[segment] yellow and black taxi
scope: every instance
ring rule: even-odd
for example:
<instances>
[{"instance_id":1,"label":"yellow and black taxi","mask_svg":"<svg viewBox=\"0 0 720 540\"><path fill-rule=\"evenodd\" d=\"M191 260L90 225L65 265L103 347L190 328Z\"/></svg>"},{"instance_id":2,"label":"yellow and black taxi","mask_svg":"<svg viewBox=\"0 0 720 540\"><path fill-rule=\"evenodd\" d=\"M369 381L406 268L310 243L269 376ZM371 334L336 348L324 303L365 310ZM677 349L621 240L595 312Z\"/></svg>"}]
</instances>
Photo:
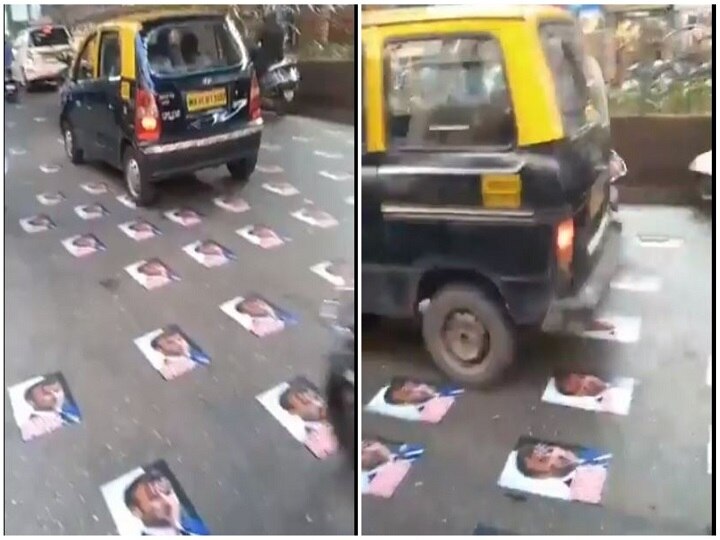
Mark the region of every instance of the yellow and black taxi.
<instances>
[{"instance_id":1,"label":"yellow and black taxi","mask_svg":"<svg viewBox=\"0 0 720 540\"><path fill-rule=\"evenodd\" d=\"M562 9L547 7L504 7L498 8L442 6L380 10L362 14L363 71L362 244L362 314L394 318L421 317L424 341L436 364L457 382L480 386L496 381L515 356L518 331L525 328L561 329L571 319L587 316L599 303L619 262L621 237L612 184L619 170L612 151L604 88L596 70L589 69L573 17Z\"/></svg>"},{"instance_id":2,"label":"yellow and black taxi","mask_svg":"<svg viewBox=\"0 0 720 540\"><path fill-rule=\"evenodd\" d=\"M223 13L181 10L145 13L101 24L83 40L61 92L60 124L68 157L74 163L90 160L103 161L123 170L129 194L137 204L146 205L153 202L156 193L155 184L158 180L215 166L226 165L233 179L246 179L255 169L263 125L258 84L246 45L233 22Z\"/></svg>"}]
</instances>

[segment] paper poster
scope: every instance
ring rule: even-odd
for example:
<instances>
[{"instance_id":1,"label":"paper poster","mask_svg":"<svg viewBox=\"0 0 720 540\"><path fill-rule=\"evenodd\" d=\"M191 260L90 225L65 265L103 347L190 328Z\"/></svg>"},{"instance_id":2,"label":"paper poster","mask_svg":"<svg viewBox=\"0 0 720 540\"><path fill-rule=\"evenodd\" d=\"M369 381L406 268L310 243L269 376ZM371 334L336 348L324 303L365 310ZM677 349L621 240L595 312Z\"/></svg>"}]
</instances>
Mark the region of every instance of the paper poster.
<instances>
[{"instance_id":1,"label":"paper poster","mask_svg":"<svg viewBox=\"0 0 720 540\"><path fill-rule=\"evenodd\" d=\"M585 323L574 329L573 333L580 337L613 341L617 341L623 343L633 343L638 341L640 336L641 320L639 317L632 317L608 315Z\"/></svg>"},{"instance_id":2,"label":"paper poster","mask_svg":"<svg viewBox=\"0 0 720 540\"><path fill-rule=\"evenodd\" d=\"M67 425L77 424L81 423L81 413L64 377L60 372L49 374L32 378L8 388L9 398L15 421L21 433L22 441L28 441L55 431Z\"/></svg>"},{"instance_id":3,"label":"paper poster","mask_svg":"<svg viewBox=\"0 0 720 540\"><path fill-rule=\"evenodd\" d=\"M368 404L365 409L370 412L406 420L433 423L439 423L455 402L456 398L464 392L462 388L450 385L439 386L405 377L394 377L389 384L383 387Z\"/></svg>"},{"instance_id":4,"label":"paper poster","mask_svg":"<svg viewBox=\"0 0 720 540\"><path fill-rule=\"evenodd\" d=\"M52 174L56 173L60 170L60 166L54 165L46 165L42 164L44 165L39 165L39 168L43 173L48 174Z\"/></svg>"},{"instance_id":5,"label":"paper poster","mask_svg":"<svg viewBox=\"0 0 720 540\"><path fill-rule=\"evenodd\" d=\"M682 238L671 237L660 235L637 235L637 241L641 246L655 248L674 249L682 246L684 242Z\"/></svg>"},{"instance_id":6,"label":"paper poster","mask_svg":"<svg viewBox=\"0 0 720 540\"><path fill-rule=\"evenodd\" d=\"M74 256L79 258L88 256L102 251L106 251L106 247L98 238L91 234L86 234L82 235L76 235L62 241L62 245Z\"/></svg>"},{"instance_id":7,"label":"paper poster","mask_svg":"<svg viewBox=\"0 0 720 540\"><path fill-rule=\"evenodd\" d=\"M124 223L118 225L119 229L129 237L136 241L141 241L150 239L161 235L160 230L152 224L142 219L138 219Z\"/></svg>"},{"instance_id":8,"label":"paper poster","mask_svg":"<svg viewBox=\"0 0 720 540\"><path fill-rule=\"evenodd\" d=\"M616 378L608 380L604 380L594 375L577 373L564 372L555 374L549 381L542 397L545 402L597 412L606 412L621 415L628 415L635 385L634 378Z\"/></svg>"},{"instance_id":9,"label":"paper poster","mask_svg":"<svg viewBox=\"0 0 720 540\"><path fill-rule=\"evenodd\" d=\"M213 199L214 204L220 208L229 212L236 213L240 213L248 211L250 207L249 203L244 198L237 196L221 196Z\"/></svg>"},{"instance_id":10,"label":"paper poster","mask_svg":"<svg viewBox=\"0 0 720 540\"><path fill-rule=\"evenodd\" d=\"M661 286L661 278L655 275L639 274L626 271L622 271L615 276L611 282L611 288L618 290L622 290L634 292L656 292L660 290Z\"/></svg>"},{"instance_id":11,"label":"paper poster","mask_svg":"<svg viewBox=\"0 0 720 540\"><path fill-rule=\"evenodd\" d=\"M107 185L103 182L91 182L87 183L84 183L79 186L88 193L95 195L107 193L108 189Z\"/></svg>"},{"instance_id":12,"label":"paper poster","mask_svg":"<svg viewBox=\"0 0 720 540\"><path fill-rule=\"evenodd\" d=\"M345 261L341 260L333 260L319 263L311 267L311 271L327 281L336 287L343 288L354 288L354 267Z\"/></svg>"},{"instance_id":13,"label":"paper poster","mask_svg":"<svg viewBox=\"0 0 720 540\"><path fill-rule=\"evenodd\" d=\"M336 453L338 445L331 425L327 420L327 407L325 402L316 386L304 377L297 377L273 388L261 394L256 398L289 433L299 442L305 445L312 454L321 460Z\"/></svg>"},{"instance_id":14,"label":"paper poster","mask_svg":"<svg viewBox=\"0 0 720 540\"><path fill-rule=\"evenodd\" d=\"M49 192L45 192L37 195L37 200L42 204L46 206L52 206L56 205L65 200L65 195L61 192L54 192L56 193Z\"/></svg>"},{"instance_id":15,"label":"paper poster","mask_svg":"<svg viewBox=\"0 0 720 540\"><path fill-rule=\"evenodd\" d=\"M136 209L137 207L136 203L134 202L128 194L124 193L119 195L116 198L120 203L127 207L131 209Z\"/></svg>"},{"instance_id":16,"label":"paper poster","mask_svg":"<svg viewBox=\"0 0 720 540\"><path fill-rule=\"evenodd\" d=\"M154 330L136 339L135 343L148 361L166 380L172 380L200 366L207 366L211 363L209 356L196 344L176 325L170 325L164 328Z\"/></svg>"},{"instance_id":17,"label":"paper poster","mask_svg":"<svg viewBox=\"0 0 720 540\"><path fill-rule=\"evenodd\" d=\"M313 139L303 136L292 136L292 140L297 142L301 142L305 143L313 141L311 140Z\"/></svg>"},{"instance_id":18,"label":"paper poster","mask_svg":"<svg viewBox=\"0 0 720 540\"><path fill-rule=\"evenodd\" d=\"M291 216L309 225L320 228L329 228L337 226L338 222L333 216L328 213L313 207L309 208L303 208L292 213Z\"/></svg>"},{"instance_id":19,"label":"paper poster","mask_svg":"<svg viewBox=\"0 0 720 540\"><path fill-rule=\"evenodd\" d=\"M281 149L280 145L267 143L261 143L261 149L267 151L272 152L276 152L281 150Z\"/></svg>"},{"instance_id":20,"label":"paper poster","mask_svg":"<svg viewBox=\"0 0 720 540\"><path fill-rule=\"evenodd\" d=\"M79 205L74 208L75 213L80 217L85 220L93 220L101 218L109 214L108 210L104 208L101 204L97 204L83 205Z\"/></svg>"},{"instance_id":21,"label":"paper poster","mask_svg":"<svg viewBox=\"0 0 720 540\"><path fill-rule=\"evenodd\" d=\"M267 182L262 184L263 188L268 191L282 196L293 196L299 194L299 190L289 183L285 182Z\"/></svg>"},{"instance_id":22,"label":"paper poster","mask_svg":"<svg viewBox=\"0 0 720 540\"><path fill-rule=\"evenodd\" d=\"M125 267L125 269L131 277L146 289L151 290L159 288L169 284L175 281L180 281L180 277L159 259L153 258L154 259L142 260Z\"/></svg>"},{"instance_id":23,"label":"paper poster","mask_svg":"<svg viewBox=\"0 0 720 540\"><path fill-rule=\"evenodd\" d=\"M332 173L324 170L319 172L320 175L331 180L338 182L343 182L351 180L355 177L351 174L345 173Z\"/></svg>"},{"instance_id":24,"label":"paper poster","mask_svg":"<svg viewBox=\"0 0 720 540\"><path fill-rule=\"evenodd\" d=\"M239 296L222 304L219 308L249 332L258 337L263 337L280 332L286 328L295 325L298 321L290 313L276 306L261 296L255 294L251 294L246 297Z\"/></svg>"},{"instance_id":25,"label":"paper poster","mask_svg":"<svg viewBox=\"0 0 720 540\"><path fill-rule=\"evenodd\" d=\"M19 219L19 224L24 231L31 234L48 231L56 228L55 224L50 217L45 214L40 214L26 218Z\"/></svg>"},{"instance_id":26,"label":"paper poster","mask_svg":"<svg viewBox=\"0 0 720 540\"><path fill-rule=\"evenodd\" d=\"M282 246L286 242L272 229L263 225L249 225L236 231L237 234L249 242L264 249L270 249Z\"/></svg>"},{"instance_id":27,"label":"paper poster","mask_svg":"<svg viewBox=\"0 0 720 540\"><path fill-rule=\"evenodd\" d=\"M195 226L201 223L201 215L193 209L187 208L180 208L167 211L164 214L166 218L184 227L190 227Z\"/></svg>"},{"instance_id":28,"label":"paper poster","mask_svg":"<svg viewBox=\"0 0 720 540\"><path fill-rule=\"evenodd\" d=\"M415 461L422 457L424 450L422 446L403 443L393 443L380 438L364 438L361 444L361 494L370 495L386 498L390 498L409 471Z\"/></svg>"},{"instance_id":29,"label":"paper poster","mask_svg":"<svg viewBox=\"0 0 720 540\"><path fill-rule=\"evenodd\" d=\"M315 150L314 153L317 156L322 157L328 159L340 159L343 157L342 154L317 150Z\"/></svg>"},{"instance_id":30,"label":"paper poster","mask_svg":"<svg viewBox=\"0 0 720 540\"><path fill-rule=\"evenodd\" d=\"M264 174L280 174L284 172L283 168L277 165L266 165L268 166L261 165L257 165L256 168L257 171Z\"/></svg>"},{"instance_id":31,"label":"paper poster","mask_svg":"<svg viewBox=\"0 0 720 540\"><path fill-rule=\"evenodd\" d=\"M101 491L120 536L130 536L175 535L179 536L210 535L209 531L190 501L187 495L165 461L160 460L151 464L139 467L102 486Z\"/></svg>"},{"instance_id":32,"label":"paper poster","mask_svg":"<svg viewBox=\"0 0 720 540\"><path fill-rule=\"evenodd\" d=\"M197 241L183 247L183 250L196 261L207 268L211 268L223 265L231 261L238 260L233 252L216 242L211 240L205 240L203 241Z\"/></svg>"}]
</instances>

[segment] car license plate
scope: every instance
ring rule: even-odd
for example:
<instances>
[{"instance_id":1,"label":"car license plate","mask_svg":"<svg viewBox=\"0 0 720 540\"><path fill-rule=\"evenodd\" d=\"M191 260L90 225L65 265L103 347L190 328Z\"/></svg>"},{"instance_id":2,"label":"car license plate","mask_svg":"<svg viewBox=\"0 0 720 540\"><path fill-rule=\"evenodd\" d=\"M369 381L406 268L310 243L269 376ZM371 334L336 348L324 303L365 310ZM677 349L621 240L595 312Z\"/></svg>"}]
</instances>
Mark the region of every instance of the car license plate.
<instances>
[{"instance_id":1,"label":"car license plate","mask_svg":"<svg viewBox=\"0 0 720 540\"><path fill-rule=\"evenodd\" d=\"M227 94L225 88L218 88L213 90L194 92L189 92L186 97L186 103L188 112L193 112L226 106L227 104Z\"/></svg>"}]
</instances>

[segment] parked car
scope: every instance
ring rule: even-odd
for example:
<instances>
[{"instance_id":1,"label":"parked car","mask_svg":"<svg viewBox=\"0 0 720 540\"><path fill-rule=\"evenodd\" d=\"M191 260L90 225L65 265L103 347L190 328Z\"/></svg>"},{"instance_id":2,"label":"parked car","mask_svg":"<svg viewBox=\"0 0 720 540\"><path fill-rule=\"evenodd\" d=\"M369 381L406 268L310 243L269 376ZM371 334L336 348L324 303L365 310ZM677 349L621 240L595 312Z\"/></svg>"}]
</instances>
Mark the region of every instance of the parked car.
<instances>
[{"instance_id":1,"label":"parked car","mask_svg":"<svg viewBox=\"0 0 720 540\"><path fill-rule=\"evenodd\" d=\"M14 60L12 64L12 78L19 82L29 90L40 84L62 84L62 71L65 66L58 59L58 54L72 52L71 38L67 28L61 25L43 25L35 27L31 27L20 32L13 44Z\"/></svg>"},{"instance_id":2,"label":"parked car","mask_svg":"<svg viewBox=\"0 0 720 540\"><path fill-rule=\"evenodd\" d=\"M83 42L61 93L60 125L68 158L77 165L86 159L103 161L122 170L129 195L139 205L150 205L156 197L156 182L209 167L226 165L232 178L243 181L255 170L263 126L259 85L245 45L233 23L222 13L215 14L204 11L174 10L138 14L99 25Z\"/></svg>"},{"instance_id":3,"label":"parked car","mask_svg":"<svg viewBox=\"0 0 720 540\"><path fill-rule=\"evenodd\" d=\"M362 169L362 313L377 317L421 319L424 342L436 365L456 382L477 387L495 383L515 359L518 333L526 329L569 330L572 322L591 317L618 266L621 254L621 226L612 210L618 206L612 183L625 166L612 151L605 92L590 91L579 30L569 12L549 6L486 8L479 6L443 6L382 10L362 14L364 123Z\"/></svg>"}]
</instances>

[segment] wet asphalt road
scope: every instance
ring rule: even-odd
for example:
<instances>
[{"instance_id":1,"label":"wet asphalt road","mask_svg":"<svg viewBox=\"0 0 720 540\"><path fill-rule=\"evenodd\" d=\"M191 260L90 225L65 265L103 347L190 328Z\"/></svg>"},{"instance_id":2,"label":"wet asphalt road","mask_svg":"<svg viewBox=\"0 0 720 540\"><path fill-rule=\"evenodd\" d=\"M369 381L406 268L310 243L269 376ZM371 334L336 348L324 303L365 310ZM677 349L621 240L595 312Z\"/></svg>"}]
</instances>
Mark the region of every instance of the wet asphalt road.
<instances>
[{"instance_id":1,"label":"wet asphalt road","mask_svg":"<svg viewBox=\"0 0 720 540\"><path fill-rule=\"evenodd\" d=\"M690 209L653 207L626 207L621 215L624 225L626 266L641 273L657 274L663 279L660 292L646 293L612 290L600 309L608 313L642 317L640 340L634 344L547 335L526 338L519 354L519 362L499 388L485 393L469 391L457 400L445 418L437 425L413 423L364 412L363 433L426 446L425 454L412 468L389 502L364 495L362 525L365 534L472 534L478 524L506 534L707 534L711 521L712 478L707 471L708 428L711 423L711 389L706 384L706 371L712 348L712 224L708 218ZM508 454L522 434L588 446L614 453L601 507L534 496L510 497L496 484ZM421 345L419 332L408 324L385 323L363 336L362 399L364 404L394 375L410 375L435 381L442 380ZM602 414L542 402L540 398L552 370L560 366L601 375L635 377L637 385L628 417ZM685 245L678 249L643 248L635 243L635 234L657 234L682 237Z\"/></svg>"},{"instance_id":2,"label":"wet asphalt road","mask_svg":"<svg viewBox=\"0 0 720 540\"><path fill-rule=\"evenodd\" d=\"M213 534L352 534L354 525L354 483L339 457L318 461L255 400L256 395L298 374L323 384L329 335L317 317L322 299L332 296L331 286L308 269L312 264L339 257L354 263L353 208L345 199L354 193L353 181L337 182L318 175L319 170L352 174L354 159L353 127L300 118L268 119L262 141L278 148L261 152L260 164L282 166L284 174L269 175L256 172L246 185L231 182L224 167L162 184L157 208L132 210L121 205L113 195L124 192L120 174L99 165L72 166L65 157L57 126L57 93L26 95L21 107L6 107L5 246L5 379L8 386L44 373L62 371L84 416L82 423L23 444L6 397L5 404L5 531L9 534L111 534L116 531L99 486L139 466L164 458ZM211 356L212 365L165 382L139 352L132 340L154 329L176 322ZM262 340L251 335L218 309L222 302L250 292L260 293L298 317L299 325ZM147 292L122 269L131 262L158 256L181 276L181 282ZM222 267L207 270L181 251L184 245L203 238L212 238L234 251L238 260ZM291 239L283 248L265 251L248 243L233 232L242 225L265 223ZM108 250L85 259L75 259L62 247L60 240L86 231L98 235ZM314 229L290 216L307 198L340 221L335 229ZM116 225L141 216L161 229L163 236L137 243L125 236ZM163 218L161 211L186 205L205 214L201 226L186 229ZM43 211L57 223L56 230L30 235L21 230L17 220ZM251 205L251 211L234 215L212 205L213 196L239 192ZM74 205L100 201L111 213L99 221L82 221L73 211ZM291 181L302 193L285 198L261 189L262 181ZM35 198L39 192L61 190L68 199L54 207L43 207ZM78 188L80 182L105 181L113 194L92 196ZM316 156L314 150L343 154L338 160ZM61 166L56 174L42 173L40 164Z\"/></svg>"}]
</instances>

